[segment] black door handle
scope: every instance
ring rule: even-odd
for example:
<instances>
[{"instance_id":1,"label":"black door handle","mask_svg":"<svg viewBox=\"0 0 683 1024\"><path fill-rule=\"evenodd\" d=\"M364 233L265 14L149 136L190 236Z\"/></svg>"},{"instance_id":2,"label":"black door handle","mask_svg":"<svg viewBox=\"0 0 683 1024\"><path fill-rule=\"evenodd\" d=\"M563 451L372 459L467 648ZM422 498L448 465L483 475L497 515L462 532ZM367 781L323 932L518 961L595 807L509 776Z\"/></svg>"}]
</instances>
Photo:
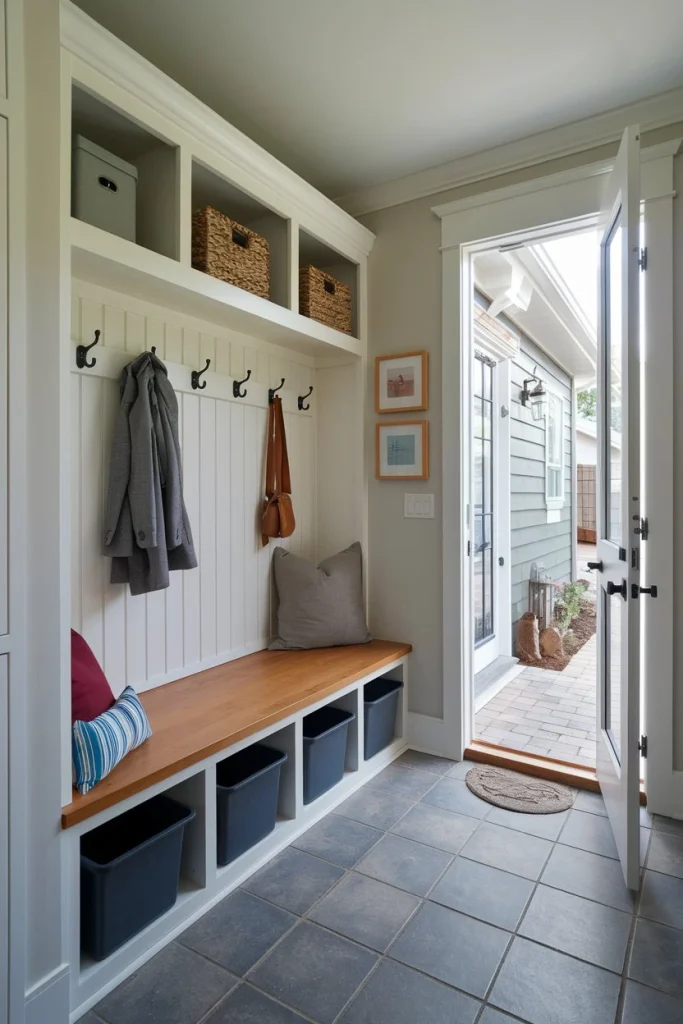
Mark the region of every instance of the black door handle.
<instances>
[{"instance_id":1,"label":"black door handle","mask_svg":"<svg viewBox=\"0 0 683 1024\"><path fill-rule=\"evenodd\" d=\"M612 596L619 593L626 601L627 597L627 581L623 579L621 585L617 584L612 581L607 581L606 588L608 595Z\"/></svg>"},{"instance_id":2,"label":"black door handle","mask_svg":"<svg viewBox=\"0 0 683 1024\"><path fill-rule=\"evenodd\" d=\"M603 561L592 562L590 561L586 563L588 568L592 570L596 570L599 572L603 571Z\"/></svg>"}]
</instances>

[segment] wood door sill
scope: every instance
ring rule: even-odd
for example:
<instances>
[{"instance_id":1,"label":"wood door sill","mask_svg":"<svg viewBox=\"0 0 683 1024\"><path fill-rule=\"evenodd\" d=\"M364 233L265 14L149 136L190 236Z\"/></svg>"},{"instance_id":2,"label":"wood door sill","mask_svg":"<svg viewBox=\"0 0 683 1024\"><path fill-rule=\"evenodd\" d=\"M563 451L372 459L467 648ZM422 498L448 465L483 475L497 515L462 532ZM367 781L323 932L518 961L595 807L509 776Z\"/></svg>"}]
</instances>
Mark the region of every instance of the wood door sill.
<instances>
[{"instance_id":1,"label":"wood door sill","mask_svg":"<svg viewBox=\"0 0 683 1024\"><path fill-rule=\"evenodd\" d=\"M495 765L593 792L599 792L600 788L595 770L584 766L531 754L476 740L464 751L464 759ZM641 781L640 794L640 804L647 805L646 796L643 783Z\"/></svg>"}]
</instances>

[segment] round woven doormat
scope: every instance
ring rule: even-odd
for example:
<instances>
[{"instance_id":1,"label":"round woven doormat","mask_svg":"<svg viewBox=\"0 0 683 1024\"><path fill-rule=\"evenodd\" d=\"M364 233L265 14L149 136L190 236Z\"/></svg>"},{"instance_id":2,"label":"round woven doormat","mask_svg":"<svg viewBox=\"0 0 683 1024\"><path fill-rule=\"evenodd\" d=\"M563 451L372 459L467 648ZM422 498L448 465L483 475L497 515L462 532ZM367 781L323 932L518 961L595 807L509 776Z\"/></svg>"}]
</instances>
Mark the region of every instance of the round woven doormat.
<instances>
[{"instance_id":1,"label":"round woven doormat","mask_svg":"<svg viewBox=\"0 0 683 1024\"><path fill-rule=\"evenodd\" d=\"M487 764L479 764L468 772L465 778L468 788L479 797L496 806L518 812L534 814L548 814L562 811L572 806L575 795L569 787L556 783Z\"/></svg>"}]
</instances>

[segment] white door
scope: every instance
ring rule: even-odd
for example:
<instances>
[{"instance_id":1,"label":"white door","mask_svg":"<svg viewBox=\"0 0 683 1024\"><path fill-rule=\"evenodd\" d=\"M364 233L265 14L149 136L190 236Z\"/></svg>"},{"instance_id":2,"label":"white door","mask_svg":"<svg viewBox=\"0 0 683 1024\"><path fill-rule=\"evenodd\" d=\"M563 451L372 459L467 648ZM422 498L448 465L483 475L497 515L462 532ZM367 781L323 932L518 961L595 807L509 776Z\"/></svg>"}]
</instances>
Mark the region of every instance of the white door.
<instances>
[{"instance_id":1,"label":"white door","mask_svg":"<svg viewBox=\"0 0 683 1024\"><path fill-rule=\"evenodd\" d=\"M475 348L472 389L473 408L472 531L472 574L474 655L473 659L474 675L482 671L500 656L510 654L509 565L509 420L506 413L509 400L509 361L498 362Z\"/></svg>"},{"instance_id":2,"label":"white door","mask_svg":"<svg viewBox=\"0 0 683 1024\"><path fill-rule=\"evenodd\" d=\"M600 325L598 359L598 475L597 522L599 578L598 595L598 722L597 771L627 886L638 889L639 869L640 571L640 466L639 407L640 381L639 296L640 145L638 128L628 128L624 134L615 165L607 183L601 214Z\"/></svg>"}]
</instances>

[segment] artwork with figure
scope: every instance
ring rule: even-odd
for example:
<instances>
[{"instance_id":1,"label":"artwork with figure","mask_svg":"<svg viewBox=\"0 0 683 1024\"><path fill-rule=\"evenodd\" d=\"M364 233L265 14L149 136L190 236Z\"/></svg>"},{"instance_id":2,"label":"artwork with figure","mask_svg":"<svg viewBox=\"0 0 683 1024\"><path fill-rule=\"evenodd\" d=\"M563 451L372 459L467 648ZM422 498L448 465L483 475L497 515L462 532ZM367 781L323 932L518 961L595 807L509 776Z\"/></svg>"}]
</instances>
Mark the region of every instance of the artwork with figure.
<instances>
[{"instance_id":1,"label":"artwork with figure","mask_svg":"<svg viewBox=\"0 0 683 1024\"><path fill-rule=\"evenodd\" d=\"M415 393L415 379L414 368L411 366L403 366L392 370L387 376L387 398L412 397Z\"/></svg>"}]
</instances>

